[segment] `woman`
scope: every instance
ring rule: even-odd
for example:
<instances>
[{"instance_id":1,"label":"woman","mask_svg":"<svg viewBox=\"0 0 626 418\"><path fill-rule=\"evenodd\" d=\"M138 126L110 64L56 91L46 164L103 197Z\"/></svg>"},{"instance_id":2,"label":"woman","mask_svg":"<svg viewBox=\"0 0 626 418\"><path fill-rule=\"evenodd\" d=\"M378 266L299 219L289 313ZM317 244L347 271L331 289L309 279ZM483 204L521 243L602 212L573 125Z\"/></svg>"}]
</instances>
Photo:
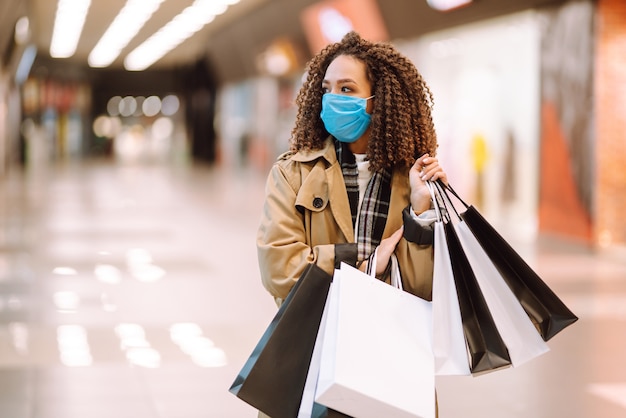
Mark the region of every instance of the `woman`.
<instances>
[{"instance_id":1,"label":"woman","mask_svg":"<svg viewBox=\"0 0 626 418\"><path fill-rule=\"evenodd\" d=\"M282 155L272 168L267 180L265 206L257 238L258 257L263 284L280 305L308 263L315 263L330 274L344 261L365 271L372 255L376 253L376 277L386 279L392 253L396 254L405 290L430 301L432 292L432 233L427 222L420 219L430 207L431 199L425 180L448 180L435 155L437 143L431 115L432 94L414 65L389 44L368 42L352 31L339 42L328 46L310 61L307 67L308 75L297 97L298 113L288 152Z\"/></svg>"}]
</instances>

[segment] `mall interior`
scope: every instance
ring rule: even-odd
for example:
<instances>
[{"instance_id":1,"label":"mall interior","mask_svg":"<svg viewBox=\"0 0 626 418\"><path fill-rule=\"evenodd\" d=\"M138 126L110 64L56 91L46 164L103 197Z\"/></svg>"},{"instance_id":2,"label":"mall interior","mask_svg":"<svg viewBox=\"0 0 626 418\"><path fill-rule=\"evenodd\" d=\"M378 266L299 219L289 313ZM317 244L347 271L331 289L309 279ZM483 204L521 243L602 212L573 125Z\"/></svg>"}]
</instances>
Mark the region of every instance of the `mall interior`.
<instances>
[{"instance_id":1,"label":"mall interior","mask_svg":"<svg viewBox=\"0 0 626 418\"><path fill-rule=\"evenodd\" d=\"M302 83L307 62L325 46L353 29L368 39L392 43L416 65L433 94L439 159L456 191L480 212L579 319L548 342L550 351L525 364L477 376L436 376L440 418L616 418L626 416L626 101L626 1L617 0L0 0L0 417L9 418L255 418L258 411L228 390L277 311L276 303L260 281L255 240L263 206L266 177L275 159L287 149L296 113L295 98Z\"/></svg>"}]
</instances>

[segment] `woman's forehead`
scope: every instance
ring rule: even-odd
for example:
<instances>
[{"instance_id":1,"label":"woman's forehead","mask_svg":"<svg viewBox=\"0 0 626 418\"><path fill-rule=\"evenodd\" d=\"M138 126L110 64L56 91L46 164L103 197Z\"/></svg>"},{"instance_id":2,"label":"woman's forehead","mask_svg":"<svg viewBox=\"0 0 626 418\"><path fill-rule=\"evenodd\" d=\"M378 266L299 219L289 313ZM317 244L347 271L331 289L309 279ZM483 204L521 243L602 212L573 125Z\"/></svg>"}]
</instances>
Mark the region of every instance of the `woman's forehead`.
<instances>
[{"instance_id":1,"label":"woman's forehead","mask_svg":"<svg viewBox=\"0 0 626 418\"><path fill-rule=\"evenodd\" d=\"M367 81L366 67L364 62L354 57L346 55L339 55L331 62L326 71L324 78L325 81L336 82L349 79L358 83Z\"/></svg>"}]
</instances>

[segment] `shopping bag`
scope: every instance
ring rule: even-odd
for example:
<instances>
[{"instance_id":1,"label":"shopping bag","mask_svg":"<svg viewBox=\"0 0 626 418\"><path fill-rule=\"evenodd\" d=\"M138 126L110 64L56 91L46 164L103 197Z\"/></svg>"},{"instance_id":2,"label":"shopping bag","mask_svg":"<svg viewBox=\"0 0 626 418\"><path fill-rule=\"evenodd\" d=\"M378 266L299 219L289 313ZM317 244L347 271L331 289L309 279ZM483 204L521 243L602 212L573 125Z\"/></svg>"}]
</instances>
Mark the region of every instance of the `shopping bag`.
<instances>
[{"instance_id":1,"label":"shopping bag","mask_svg":"<svg viewBox=\"0 0 626 418\"><path fill-rule=\"evenodd\" d=\"M433 350L435 362L435 371L437 375L470 375L466 343L456 289L449 256L442 219L438 219L434 225L434 256L432 302L433 320Z\"/></svg>"},{"instance_id":2,"label":"shopping bag","mask_svg":"<svg viewBox=\"0 0 626 418\"><path fill-rule=\"evenodd\" d=\"M273 418L295 418L299 410L309 366L328 293L332 276L314 264L310 264L304 271L281 306L231 386L229 391L252 406Z\"/></svg>"},{"instance_id":3,"label":"shopping bag","mask_svg":"<svg viewBox=\"0 0 626 418\"><path fill-rule=\"evenodd\" d=\"M506 346L513 366L517 367L549 351L549 347L539 334L513 293L467 226L465 222L461 221L454 225L460 241L475 275L490 312Z\"/></svg>"},{"instance_id":4,"label":"shopping bag","mask_svg":"<svg viewBox=\"0 0 626 418\"><path fill-rule=\"evenodd\" d=\"M432 316L431 303L381 281L346 264L342 264L340 269L336 271L331 286L327 320L324 332L320 366L316 392L316 402L351 416L363 418L398 417L435 417L435 391L434 360L432 352Z\"/></svg>"},{"instance_id":5,"label":"shopping bag","mask_svg":"<svg viewBox=\"0 0 626 418\"><path fill-rule=\"evenodd\" d=\"M327 322L329 308L333 305L331 298L336 298L339 293L330 291L328 294L318 332L307 375L297 418L341 418L346 417L350 417L316 402L315 401L315 394L317 387L317 383L321 361L321 354L322 350L324 333Z\"/></svg>"},{"instance_id":6,"label":"shopping bag","mask_svg":"<svg viewBox=\"0 0 626 418\"><path fill-rule=\"evenodd\" d=\"M451 213L456 213L451 203L441 191L436 183L426 182L431 195L437 216L436 230L443 229L443 238L439 230L439 236L435 236L435 250L439 252L440 258L442 254L449 257L450 268L446 274L451 275L456 290L457 300L467 352L466 359L469 363L469 371L475 375L499 369L511 365L511 360L506 346L498 330L471 266L456 232ZM466 374L466 368L458 368L459 373L448 372L447 374ZM457 339L456 346L458 360L460 364L460 345ZM444 351L439 355L445 360L448 353ZM435 282L433 290L435 293Z\"/></svg>"},{"instance_id":7,"label":"shopping bag","mask_svg":"<svg viewBox=\"0 0 626 418\"><path fill-rule=\"evenodd\" d=\"M471 266L457 235L452 222L444 223L444 230L456 288L463 327L468 350L470 365L470 371L474 375L496 370L511 365L511 360L506 346L498 330Z\"/></svg>"},{"instance_id":8,"label":"shopping bag","mask_svg":"<svg viewBox=\"0 0 626 418\"><path fill-rule=\"evenodd\" d=\"M476 208L465 203L454 190L451 186L447 186L440 182L444 194L448 191L464 205L465 209L460 215L474 235L517 298L522 305L527 314L535 324L543 339L547 341L561 331L579 319L559 298L549 287L510 245L479 212Z\"/></svg>"}]
</instances>

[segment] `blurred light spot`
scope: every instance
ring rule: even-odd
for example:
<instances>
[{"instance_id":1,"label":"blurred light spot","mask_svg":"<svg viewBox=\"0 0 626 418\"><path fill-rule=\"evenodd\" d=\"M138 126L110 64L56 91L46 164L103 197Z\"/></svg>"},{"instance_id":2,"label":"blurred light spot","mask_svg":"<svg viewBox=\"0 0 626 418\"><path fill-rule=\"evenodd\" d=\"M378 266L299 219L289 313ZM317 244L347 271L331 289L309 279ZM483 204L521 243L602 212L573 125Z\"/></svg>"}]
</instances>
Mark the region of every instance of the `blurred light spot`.
<instances>
[{"instance_id":1,"label":"blurred light spot","mask_svg":"<svg viewBox=\"0 0 626 418\"><path fill-rule=\"evenodd\" d=\"M338 10L332 7L326 7L321 10L318 16L318 23L325 38L331 42L338 42L348 32L353 29L352 21Z\"/></svg>"},{"instance_id":2,"label":"blurred light spot","mask_svg":"<svg viewBox=\"0 0 626 418\"><path fill-rule=\"evenodd\" d=\"M121 282L122 278L122 274L118 268L112 265L106 264L97 264L94 269L94 273L98 280L105 283L113 284L117 284Z\"/></svg>"},{"instance_id":3,"label":"blurred light spot","mask_svg":"<svg viewBox=\"0 0 626 418\"><path fill-rule=\"evenodd\" d=\"M188 355L195 364L201 367L221 367L227 365L227 359L223 350L215 346L214 342L210 339L202 335L202 329L195 323L178 323L170 326L170 336L173 342L178 345L182 352Z\"/></svg>"},{"instance_id":4,"label":"blurred light spot","mask_svg":"<svg viewBox=\"0 0 626 418\"><path fill-rule=\"evenodd\" d=\"M138 280L142 282L153 282L157 281L161 279L166 275L166 271L162 268L158 266L151 264L147 264L145 265L137 265L132 267L130 271L133 276Z\"/></svg>"},{"instance_id":5,"label":"blurred light spot","mask_svg":"<svg viewBox=\"0 0 626 418\"><path fill-rule=\"evenodd\" d=\"M107 111L110 116L119 116L120 114L120 103L122 99L121 96L113 96L115 97L110 98L108 102L107 103Z\"/></svg>"},{"instance_id":6,"label":"blurred light spot","mask_svg":"<svg viewBox=\"0 0 626 418\"><path fill-rule=\"evenodd\" d=\"M184 341L190 338L194 338L202 336L202 330L198 324L194 323L178 323L171 326L169 330L171 338L177 345Z\"/></svg>"},{"instance_id":7,"label":"blurred light spot","mask_svg":"<svg viewBox=\"0 0 626 418\"><path fill-rule=\"evenodd\" d=\"M93 130L95 135L99 137L108 137L110 120L107 116L102 115L94 119L93 126Z\"/></svg>"},{"instance_id":8,"label":"blurred light spot","mask_svg":"<svg viewBox=\"0 0 626 418\"><path fill-rule=\"evenodd\" d=\"M135 98L131 96L126 96L120 101L119 106L119 115L127 117L133 115L137 108L137 102Z\"/></svg>"},{"instance_id":9,"label":"blurred light spot","mask_svg":"<svg viewBox=\"0 0 626 418\"><path fill-rule=\"evenodd\" d=\"M170 118L164 117L160 117L153 123L152 130L152 135L155 140L161 140L169 138L172 134L174 129L174 124Z\"/></svg>"},{"instance_id":10,"label":"blurred light spot","mask_svg":"<svg viewBox=\"0 0 626 418\"><path fill-rule=\"evenodd\" d=\"M129 271L137 280L144 282L152 282L157 281L164 277L167 271L153 264L152 263L152 257L149 251L139 248L131 249L126 252L126 260Z\"/></svg>"},{"instance_id":11,"label":"blurred light spot","mask_svg":"<svg viewBox=\"0 0 626 418\"><path fill-rule=\"evenodd\" d=\"M427 0L428 5L432 8L439 11L450 11L461 7L470 4L473 0Z\"/></svg>"},{"instance_id":12,"label":"blurred light spot","mask_svg":"<svg viewBox=\"0 0 626 418\"><path fill-rule=\"evenodd\" d=\"M289 59L285 55L277 53L268 53L265 57L264 62L265 68L268 72L273 75L284 75L289 71L290 67L290 63Z\"/></svg>"},{"instance_id":13,"label":"blurred light spot","mask_svg":"<svg viewBox=\"0 0 626 418\"><path fill-rule=\"evenodd\" d=\"M192 361L197 365L201 367L222 367L228 365L227 359L225 353L222 349L215 347L210 347L210 348L197 352L192 355Z\"/></svg>"},{"instance_id":14,"label":"blurred light spot","mask_svg":"<svg viewBox=\"0 0 626 418\"><path fill-rule=\"evenodd\" d=\"M27 354L29 350L29 332L28 327L23 323L17 322L13 322L8 325L9 332L11 339L11 343L13 347L18 354L23 355Z\"/></svg>"},{"instance_id":15,"label":"blurred light spot","mask_svg":"<svg viewBox=\"0 0 626 418\"><path fill-rule=\"evenodd\" d=\"M59 275L63 275L67 276L72 275L76 275L77 271L73 268L69 267L55 267L53 270L53 274Z\"/></svg>"},{"instance_id":16,"label":"blurred light spot","mask_svg":"<svg viewBox=\"0 0 626 418\"><path fill-rule=\"evenodd\" d=\"M161 363L161 357L159 352L152 348L132 348L126 351L126 357L131 364L137 366L147 368L158 368Z\"/></svg>"},{"instance_id":17,"label":"blurred light spot","mask_svg":"<svg viewBox=\"0 0 626 418\"><path fill-rule=\"evenodd\" d=\"M284 75L298 68L297 60L297 54L294 46L292 42L285 38L278 38L273 41L265 50L257 56L257 64L261 72L277 76Z\"/></svg>"},{"instance_id":18,"label":"blurred light spot","mask_svg":"<svg viewBox=\"0 0 626 418\"><path fill-rule=\"evenodd\" d=\"M161 108L161 113L166 116L171 116L178 112L180 104L179 98L175 95L167 95L162 99Z\"/></svg>"},{"instance_id":19,"label":"blurred light spot","mask_svg":"<svg viewBox=\"0 0 626 418\"><path fill-rule=\"evenodd\" d=\"M89 366L93 364L93 358L87 347L86 348L66 349L60 353L60 357L61 361L65 366L72 367L82 367Z\"/></svg>"},{"instance_id":20,"label":"blurred light spot","mask_svg":"<svg viewBox=\"0 0 626 418\"><path fill-rule=\"evenodd\" d=\"M161 100L156 96L150 96L144 100L142 106L143 112L146 116L151 117L157 115L161 110Z\"/></svg>"},{"instance_id":21,"label":"blurred light spot","mask_svg":"<svg viewBox=\"0 0 626 418\"><path fill-rule=\"evenodd\" d=\"M144 328L138 324L130 323L123 323L115 326L115 331L120 340L120 347L122 351L125 351L127 360L133 365L148 368L156 368L160 366L161 361L161 357L158 351L150 347L150 343L147 341Z\"/></svg>"},{"instance_id":22,"label":"blurred light spot","mask_svg":"<svg viewBox=\"0 0 626 418\"><path fill-rule=\"evenodd\" d=\"M152 257L149 251L145 249L139 248L135 248L133 249L129 249L126 253L126 259L129 266L146 264L152 262Z\"/></svg>"},{"instance_id":23,"label":"blurred light spot","mask_svg":"<svg viewBox=\"0 0 626 418\"><path fill-rule=\"evenodd\" d=\"M72 313L77 311L80 301L80 297L76 292L68 291L60 291L53 294L54 305L55 304L59 312Z\"/></svg>"},{"instance_id":24,"label":"blurred light spot","mask_svg":"<svg viewBox=\"0 0 626 418\"><path fill-rule=\"evenodd\" d=\"M95 135L99 137L113 138L119 134L122 128L121 120L117 117L110 117L103 115L96 117L93 123L93 130Z\"/></svg>"},{"instance_id":25,"label":"blurred light spot","mask_svg":"<svg viewBox=\"0 0 626 418\"><path fill-rule=\"evenodd\" d=\"M626 408L626 383L616 382L612 383L594 383L588 385L587 390L595 395L615 403L616 404L623 408Z\"/></svg>"},{"instance_id":26,"label":"blurred light spot","mask_svg":"<svg viewBox=\"0 0 626 418\"><path fill-rule=\"evenodd\" d=\"M141 336L135 336L133 337L129 337L122 339L120 343L120 349L125 350L132 348L149 348L150 346L149 342L145 338Z\"/></svg>"},{"instance_id":27,"label":"blurred light spot","mask_svg":"<svg viewBox=\"0 0 626 418\"><path fill-rule=\"evenodd\" d=\"M57 341L60 354L60 359L63 364L69 367L75 367L88 366L92 364L93 360L87 338L87 334L84 327L77 325L62 325L57 328Z\"/></svg>"},{"instance_id":28,"label":"blurred light spot","mask_svg":"<svg viewBox=\"0 0 626 418\"><path fill-rule=\"evenodd\" d=\"M28 77L33 63L36 57L37 49L35 45L30 45L25 48L22 54L20 59L16 70L14 79L16 84L20 85L24 83Z\"/></svg>"},{"instance_id":29,"label":"blurred light spot","mask_svg":"<svg viewBox=\"0 0 626 418\"><path fill-rule=\"evenodd\" d=\"M15 25L15 29L14 36L15 42L19 45L23 45L29 40L31 35L29 18L25 16L21 16L17 21Z\"/></svg>"},{"instance_id":30,"label":"blurred light spot","mask_svg":"<svg viewBox=\"0 0 626 418\"><path fill-rule=\"evenodd\" d=\"M127 127L116 137L114 144L114 149L117 156L130 160L140 157L145 145L145 134L143 125L135 124Z\"/></svg>"},{"instance_id":31,"label":"blurred light spot","mask_svg":"<svg viewBox=\"0 0 626 418\"><path fill-rule=\"evenodd\" d=\"M199 353L208 349L212 349L215 345L213 341L206 337L198 336L199 337L189 338L185 340L182 340L179 346L184 353L193 356Z\"/></svg>"}]
</instances>

